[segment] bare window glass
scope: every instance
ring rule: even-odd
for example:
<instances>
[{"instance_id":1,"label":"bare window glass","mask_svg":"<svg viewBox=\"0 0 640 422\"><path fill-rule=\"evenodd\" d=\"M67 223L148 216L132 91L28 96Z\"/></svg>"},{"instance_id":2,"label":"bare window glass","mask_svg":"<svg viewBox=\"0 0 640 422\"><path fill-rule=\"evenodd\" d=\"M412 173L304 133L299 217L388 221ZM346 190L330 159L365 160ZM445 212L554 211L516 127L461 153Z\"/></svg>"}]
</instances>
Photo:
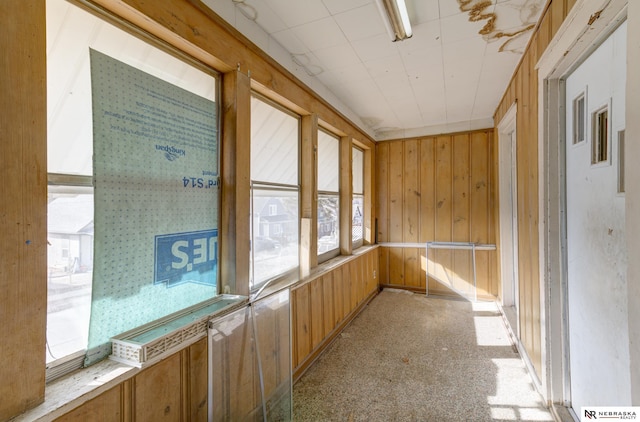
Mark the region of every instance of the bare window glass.
<instances>
[{"instance_id":1,"label":"bare window glass","mask_svg":"<svg viewBox=\"0 0 640 422\"><path fill-rule=\"evenodd\" d=\"M321 129L318 134L318 144L317 163L318 197L317 223L318 239L317 253L322 261L336 255L339 249L339 235L340 231L339 222L339 139Z\"/></svg>"},{"instance_id":2,"label":"bare window glass","mask_svg":"<svg viewBox=\"0 0 640 422\"><path fill-rule=\"evenodd\" d=\"M299 266L299 165L298 161L300 132L300 119L269 101L253 96L251 103L251 251L250 259L251 289L257 289L267 281L281 276Z\"/></svg>"},{"instance_id":3,"label":"bare window glass","mask_svg":"<svg viewBox=\"0 0 640 422\"><path fill-rule=\"evenodd\" d=\"M91 304L92 277L93 263L94 208L92 187L50 185L48 195L47 274L47 284L48 288L46 358L47 364L85 349L87 345Z\"/></svg>"},{"instance_id":4,"label":"bare window glass","mask_svg":"<svg viewBox=\"0 0 640 422\"><path fill-rule=\"evenodd\" d=\"M364 151L354 147L352 151L353 190L352 203L352 241L355 247L361 246L363 242L364 232L364 182Z\"/></svg>"}]
</instances>

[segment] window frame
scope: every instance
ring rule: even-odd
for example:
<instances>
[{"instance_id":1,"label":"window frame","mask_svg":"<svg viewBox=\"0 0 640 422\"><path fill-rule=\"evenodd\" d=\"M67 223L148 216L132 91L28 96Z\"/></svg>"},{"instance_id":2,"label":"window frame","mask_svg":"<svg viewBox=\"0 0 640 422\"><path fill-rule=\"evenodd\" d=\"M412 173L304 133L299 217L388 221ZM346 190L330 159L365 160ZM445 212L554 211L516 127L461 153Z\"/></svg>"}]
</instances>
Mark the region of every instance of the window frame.
<instances>
[{"instance_id":1,"label":"window frame","mask_svg":"<svg viewBox=\"0 0 640 422\"><path fill-rule=\"evenodd\" d=\"M625 130L624 128L617 131L618 152L617 157L618 161L617 174L617 193L620 195L625 195L626 190L625 185L625 157L626 153L625 148Z\"/></svg>"},{"instance_id":2,"label":"window frame","mask_svg":"<svg viewBox=\"0 0 640 422\"><path fill-rule=\"evenodd\" d=\"M320 196L331 197L335 197L337 201L338 210L336 222L338 230L337 240L338 240L336 247L322 253L317 254L318 263L322 263L340 255L340 232L342 228L341 225L340 211L341 207L340 198L340 160L342 159L340 155L340 144L341 140L339 136L319 126L318 131L318 135L322 132L335 140L338 152L337 178L338 182L338 191L317 190L317 203L319 208ZM318 228L316 241L319 249L320 229L319 212L317 224ZM317 184L319 187L319 171L316 172ZM319 151L320 148L318 144L318 151L317 158L320 154Z\"/></svg>"},{"instance_id":3,"label":"window frame","mask_svg":"<svg viewBox=\"0 0 640 422\"><path fill-rule=\"evenodd\" d=\"M47 194L53 193L84 194L94 194L93 176L55 173L47 173ZM51 355L54 359L46 363L45 380L46 384L66 374L83 366L85 355L87 351L87 345L71 353L56 358L50 348L48 333L45 331L46 354ZM47 296L49 301L49 287L47 278ZM47 310L47 327L49 324L49 313ZM91 294L88 295L89 306L91 303ZM87 338L89 333L89 327L87 324ZM47 238L49 233L47 229ZM93 244L92 246L92 255L93 253Z\"/></svg>"},{"instance_id":4,"label":"window frame","mask_svg":"<svg viewBox=\"0 0 640 422\"><path fill-rule=\"evenodd\" d=\"M610 103L608 103L594 110L591 114L591 165L596 166L611 165L611 119L610 112L611 110ZM606 127L602 129L602 116L605 116Z\"/></svg>"},{"instance_id":5,"label":"window frame","mask_svg":"<svg viewBox=\"0 0 640 422\"><path fill-rule=\"evenodd\" d=\"M222 138L221 125L222 119L221 94L222 82L221 73L202 61L164 40L157 37L136 25L118 16L111 11L99 7L85 0L62 0L66 3L100 20L103 24L111 26L117 30L146 44L152 48L167 54L184 63L210 76L213 80L214 97L213 101L216 107L216 126L218 143L217 160L217 165L219 177L221 176L221 152ZM85 349L59 358L46 364L46 383L52 381L84 366L87 349L85 345ZM66 173L48 172L48 186L65 186L80 189L90 187L93 193L94 182L93 177L93 162L91 176ZM217 291L215 296L222 294L221 283L221 265L217 265ZM218 216L219 233L225 230L221 224L221 215L219 211ZM219 188L217 200L219 208L221 207L222 192ZM221 263L219 248L217 261ZM219 235L221 242L224 236ZM121 61L121 57L113 57ZM47 120L50 118L47 111ZM48 13L45 19L48 21ZM88 142L93 142L93 138Z\"/></svg>"},{"instance_id":6,"label":"window frame","mask_svg":"<svg viewBox=\"0 0 640 422\"><path fill-rule=\"evenodd\" d=\"M354 164L353 152L356 150L362 154L362 173L361 177L362 181L362 192L356 191L353 181L352 184L352 196L351 200L352 202L351 207L352 207L350 219L351 221L351 234L352 249L354 250L364 245L364 239L365 235L364 231L365 211L365 160L366 154L364 149L352 143L352 177L355 168ZM361 237L354 239L353 236L353 221L354 213L353 204L356 198L360 199L362 203L362 224ZM355 180L353 176L351 180Z\"/></svg>"},{"instance_id":7,"label":"window frame","mask_svg":"<svg viewBox=\"0 0 640 422\"><path fill-rule=\"evenodd\" d=\"M588 116L587 112L588 108L587 101L587 91L586 88L575 97L572 104L573 122L572 121L573 134L572 145L576 145L583 144L587 140ZM578 105L582 100L582 113L579 113ZM580 116L583 120L581 125L580 123ZM579 136L581 131L582 136Z\"/></svg>"},{"instance_id":8,"label":"window frame","mask_svg":"<svg viewBox=\"0 0 640 422\"><path fill-rule=\"evenodd\" d=\"M280 280L288 279L298 275L300 270L300 246L301 224L300 212L301 206L301 165L302 117L298 114L281 104L252 89L250 98L259 100L296 119L297 123L297 142L298 146L297 163L297 185L279 183L252 179L250 170L250 221L249 240L251 244L255 244L254 227L254 191L273 191L294 192L298 195L297 218L297 235L298 259L297 266L277 275L262 280L258 283L255 283L255 252L254 248L250 248L249 289L250 294L255 294L260 291L273 282ZM252 138L250 142L253 147Z\"/></svg>"}]
</instances>

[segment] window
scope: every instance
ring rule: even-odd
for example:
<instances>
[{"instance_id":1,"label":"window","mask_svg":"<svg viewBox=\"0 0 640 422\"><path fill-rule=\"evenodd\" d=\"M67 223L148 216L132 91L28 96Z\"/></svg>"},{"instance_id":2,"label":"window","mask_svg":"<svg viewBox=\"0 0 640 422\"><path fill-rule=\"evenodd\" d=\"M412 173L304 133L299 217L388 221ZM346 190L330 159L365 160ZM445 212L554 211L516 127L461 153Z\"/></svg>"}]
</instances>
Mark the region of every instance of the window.
<instances>
[{"instance_id":1,"label":"window","mask_svg":"<svg viewBox=\"0 0 640 422\"><path fill-rule=\"evenodd\" d=\"M585 94L581 93L573 102L573 143L574 145L579 143L585 141L586 125L586 105Z\"/></svg>"},{"instance_id":2,"label":"window","mask_svg":"<svg viewBox=\"0 0 640 422\"><path fill-rule=\"evenodd\" d=\"M339 173L340 163L339 148L340 142L338 138L323 130L319 130L318 137L317 170L318 190L318 247L317 245L319 261L323 261L339 254L340 227L339 198Z\"/></svg>"},{"instance_id":3,"label":"window","mask_svg":"<svg viewBox=\"0 0 640 422\"><path fill-rule=\"evenodd\" d=\"M625 193L625 130L618 131L618 193Z\"/></svg>"},{"instance_id":4,"label":"window","mask_svg":"<svg viewBox=\"0 0 640 422\"><path fill-rule=\"evenodd\" d=\"M46 363L50 365L57 360L74 355L78 361L83 360L88 339L89 321L91 302L93 259L93 229L94 209L93 190L91 176L61 176L50 173L48 192L47 276L48 296L48 315L46 349Z\"/></svg>"},{"instance_id":5,"label":"window","mask_svg":"<svg viewBox=\"0 0 640 422\"><path fill-rule=\"evenodd\" d=\"M300 119L266 99L253 95L251 102L251 253L250 285L252 289L257 289L269 280L277 278L299 267L299 155Z\"/></svg>"},{"instance_id":6,"label":"window","mask_svg":"<svg viewBox=\"0 0 640 422\"><path fill-rule=\"evenodd\" d=\"M111 353L110 338L217 296L218 168L217 142L218 132L218 80L214 72L166 46L159 48L148 43L144 35L131 28L125 31L64 0L47 0L47 12L48 188L48 270L47 379L56 377L63 366L70 370L102 359Z\"/></svg>"},{"instance_id":7,"label":"window","mask_svg":"<svg viewBox=\"0 0 640 422\"><path fill-rule=\"evenodd\" d=\"M356 248L363 244L364 232L364 182L364 153L360 148L353 147L352 152L353 191L352 202L352 239L353 247Z\"/></svg>"},{"instance_id":8,"label":"window","mask_svg":"<svg viewBox=\"0 0 640 422\"><path fill-rule=\"evenodd\" d=\"M604 107L593 113L592 124L592 164L596 164L608 161L609 143L609 127L608 123L609 119L608 112L608 107Z\"/></svg>"}]
</instances>

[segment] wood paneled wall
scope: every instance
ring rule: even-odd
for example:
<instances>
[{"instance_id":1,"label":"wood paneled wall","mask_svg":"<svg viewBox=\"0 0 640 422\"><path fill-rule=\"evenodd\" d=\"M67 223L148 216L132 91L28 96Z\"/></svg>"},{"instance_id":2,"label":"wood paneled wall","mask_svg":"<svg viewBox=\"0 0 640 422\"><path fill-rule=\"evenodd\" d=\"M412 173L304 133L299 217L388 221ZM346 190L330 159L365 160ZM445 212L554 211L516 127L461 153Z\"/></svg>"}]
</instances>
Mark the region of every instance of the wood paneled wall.
<instances>
[{"instance_id":1,"label":"wood paneled wall","mask_svg":"<svg viewBox=\"0 0 640 422\"><path fill-rule=\"evenodd\" d=\"M292 346L293 350L292 363L295 381L300 376L320 353L340 331L378 291L378 249L374 248L366 252L350 258L347 262L292 288L291 295L292 317Z\"/></svg>"},{"instance_id":2,"label":"wood paneled wall","mask_svg":"<svg viewBox=\"0 0 640 422\"><path fill-rule=\"evenodd\" d=\"M59 422L114 421L207 421L207 394L208 390L207 371L207 339L203 338L189 347L142 371L132 378L123 382L57 419Z\"/></svg>"},{"instance_id":3,"label":"wood paneled wall","mask_svg":"<svg viewBox=\"0 0 640 422\"><path fill-rule=\"evenodd\" d=\"M542 370L541 329L541 314L540 287L541 283L539 267L540 263L539 236L539 181L540 177L538 169L538 120L544 117L538 115L538 73L535 66L576 1L574 0L552 0L547 7L518 67L494 115L494 123L498 125L513 103L517 103L517 119L516 123L517 143L516 153L517 157L518 257L520 321L520 338L539 376Z\"/></svg>"},{"instance_id":4,"label":"wood paneled wall","mask_svg":"<svg viewBox=\"0 0 640 422\"><path fill-rule=\"evenodd\" d=\"M46 284L47 246L46 227L47 221L46 126L45 0L26 2L16 1L0 1L0 48L3 56L0 62L0 132L0 253L0 340L0 420L5 420L44 400L46 315L47 299Z\"/></svg>"},{"instance_id":5,"label":"wood paneled wall","mask_svg":"<svg viewBox=\"0 0 640 422\"><path fill-rule=\"evenodd\" d=\"M497 161L493 129L422 138L380 142L376 148L377 214L377 242L423 243L431 241L454 242L472 242L495 244L496 191L495 176ZM380 284L424 291L426 285L424 248L381 247L380 252ZM451 290L436 281L435 277L451 280L457 290L472 291L472 278L471 255L469 251L442 251L429 254L429 273L435 275L428 280L430 293L453 294ZM495 251L477 251L477 280L479 296L496 296L498 287L497 257Z\"/></svg>"},{"instance_id":6,"label":"wood paneled wall","mask_svg":"<svg viewBox=\"0 0 640 422\"><path fill-rule=\"evenodd\" d=\"M341 263L292 288L290 298L292 355L289 359L289 337L280 331L289 329L289 308L278 308L270 305L257 309L257 342L252 341L254 333L248 321L250 314L237 311L232 315L238 320L229 321L214 339L214 370L220 373L214 377L214 395L217 403L214 407L214 420L239 420L259 413L260 394L258 369L255 352L256 345L260 348L264 375L265 396L267 400L283 393L279 390L287 381L290 364L296 380L330 342L378 291L378 250L374 247L363 253L344 259ZM94 420L109 421L151 420L156 421L206 421L208 413L208 346L205 338L160 362L143 370L132 378L123 382L57 419L62 422ZM267 406L273 410L276 404Z\"/></svg>"}]
</instances>

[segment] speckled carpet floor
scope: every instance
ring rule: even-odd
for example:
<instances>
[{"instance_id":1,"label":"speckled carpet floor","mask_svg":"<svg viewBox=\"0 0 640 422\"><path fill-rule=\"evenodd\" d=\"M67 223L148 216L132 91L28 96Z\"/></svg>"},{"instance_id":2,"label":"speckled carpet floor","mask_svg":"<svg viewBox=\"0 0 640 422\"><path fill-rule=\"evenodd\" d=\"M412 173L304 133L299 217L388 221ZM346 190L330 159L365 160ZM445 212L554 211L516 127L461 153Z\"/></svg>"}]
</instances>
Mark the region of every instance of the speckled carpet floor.
<instances>
[{"instance_id":1,"label":"speckled carpet floor","mask_svg":"<svg viewBox=\"0 0 640 422\"><path fill-rule=\"evenodd\" d=\"M513 346L495 303L478 303L431 297L385 288L345 330L293 387L294 421L554 421L534 387L523 362Z\"/></svg>"}]
</instances>

